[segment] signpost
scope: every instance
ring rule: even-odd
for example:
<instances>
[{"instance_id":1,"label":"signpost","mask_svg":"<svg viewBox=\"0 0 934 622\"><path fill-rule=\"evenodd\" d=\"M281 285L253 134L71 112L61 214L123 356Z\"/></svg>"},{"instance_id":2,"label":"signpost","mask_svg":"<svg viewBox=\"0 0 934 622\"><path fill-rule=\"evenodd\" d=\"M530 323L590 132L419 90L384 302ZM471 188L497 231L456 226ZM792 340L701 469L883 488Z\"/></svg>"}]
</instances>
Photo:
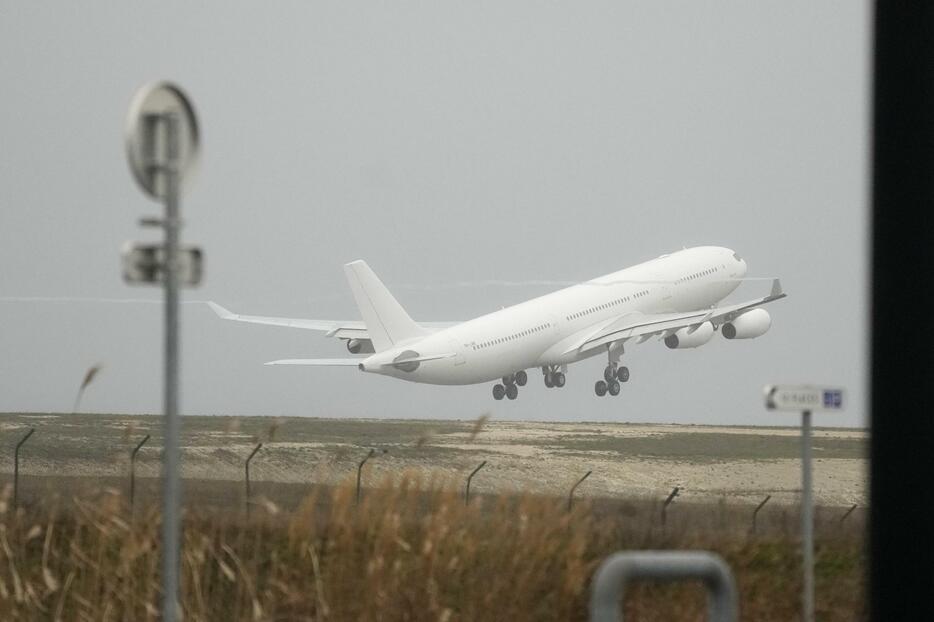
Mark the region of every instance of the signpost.
<instances>
[{"instance_id":1,"label":"signpost","mask_svg":"<svg viewBox=\"0 0 934 622\"><path fill-rule=\"evenodd\" d=\"M801 505L803 573L802 617L805 622L814 622L814 580L812 470L811 421L813 411L839 412L843 410L844 392L842 388L804 385L768 385L764 388L766 409L773 410L800 412L802 417L802 496Z\"/></svg>"},{"instance_id":2,"label":"signpost","mask_svg":"<svg viewBox=\"0 0 934 622\"><path fill-rule=\"evenodd\" d=\"M143 86L134 96L127 116L126 135L127 156L132 173L144 192L165 206L164 219L145 218L140 223L145 226L161 226L165 233L164 244L128 244L123 253L124 278L131 283L162 283L165 291L164 401L163 502L162 530L163 544L162 574L163 588L162 621L174 622L180 617L178 596L180 547L179 419L178 412L179 362L178 313L180 284L196 285L201 279L201 251L191 248L180 249L179 241L181 225L179 199L193 177L199 153L199 132L193 106L180 88L166 81Z\"/></svg>"}]
</instances>

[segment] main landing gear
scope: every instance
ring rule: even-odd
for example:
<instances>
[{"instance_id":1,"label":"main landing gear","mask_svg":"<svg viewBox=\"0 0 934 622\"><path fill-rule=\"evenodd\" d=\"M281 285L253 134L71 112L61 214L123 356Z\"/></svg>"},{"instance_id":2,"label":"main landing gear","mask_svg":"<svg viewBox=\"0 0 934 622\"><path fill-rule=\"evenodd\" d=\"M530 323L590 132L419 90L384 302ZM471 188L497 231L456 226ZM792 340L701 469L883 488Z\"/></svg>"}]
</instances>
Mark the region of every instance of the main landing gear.
<instances>
[{"instance_id":1,"label":"main landing gear","mask_svg":"<svg viewBox=\"0 0 934 622\"><path fill-rule=\"evenodd\" d=\"M513 374L503 377L502 384L495 384L492 390L494 399L498 401L505 397L511 400L515 400L518 395L518 387L525 386L528 380L527 374L523 369Z\"/></svg>"},{"instance_id":2,"label":"main landing gear","mask_svg":"<svg viewBox=\"0 0 934 622\"><path fill-rule=\"evenodd\" d=\"M627 382L630 377L630 373L627 367L619 365L619 354L610 349L608 350L609 356L608 364L604 371L604 378L595 383L595 391L596 395L601 397L607 395L616 396L620 393L621 387L621 383Z\"/></svg>"},{"instance_id":3,"label":"main landing gear","mask_svg":"<svg viewBox=\"0 0 934 622\"><path fill-rule=\"evenodd\" d=\"M566 383L566 374L557 366L547 366L542 368L544 379L544 383L547 388L563 388Z\"/></svg>"}]
</instances>

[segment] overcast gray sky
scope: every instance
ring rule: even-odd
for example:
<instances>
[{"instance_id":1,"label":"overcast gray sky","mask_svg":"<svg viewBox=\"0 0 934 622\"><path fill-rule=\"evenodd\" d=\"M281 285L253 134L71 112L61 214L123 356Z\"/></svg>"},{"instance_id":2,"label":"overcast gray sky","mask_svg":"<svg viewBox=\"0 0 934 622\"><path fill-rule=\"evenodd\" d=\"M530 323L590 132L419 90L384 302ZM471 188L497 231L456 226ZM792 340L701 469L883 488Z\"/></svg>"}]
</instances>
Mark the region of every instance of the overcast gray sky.
<instances>
[{"instance_id":1,"label":"overcast gray sky","mask_svg":"<svg viewBox=\"0 0 934 622\"><path fill-rule=\"evenodd\" d=\"M204 304L183 307L183 412L190 414L469 418L489 410L495 418L791 425L795 417L763 412L761 386L770 382L838 382L850 391L849 413L820 419L818 425L865 425L867 210L868 10L863 2L612 2L13 3L0 1L0 297L160 298L160 290L128 287L120 279L119 248L126 239L158 239L158 231L138 229L136 220L159 209L139 192L127 170L122 143L125 110L136 87L153 79L172 79L189 92L200 115L204 137L201 174L183 204L185 241L200 244L206 252L206 282L186 299L212 299L242 313L342 319L358 319L341 265L364 257L417 320L465 319L550 291L543 286L450 286L465 281L585 280L685 246L709 244L733 247L747 259L751 276L780 276L790 298L771 306L773 329L760 339L737 342L717 338L697 351L671 351L654 341L626 350L632 379L616 399L594 397L593 386L605 363L600 357L572 366L565 390L545 390L537 373L515 402L492 402L489 385L437 388L336 369L262 367L277 358L346 356L342 343L305 331L220 322ZM0 302L0 411L67 411L86 367L98 361L106 366L84 399L85 411L158 412L161 407L161 306L142 302ZM769 285L748 283L735 296L759 296Z\"/></svg>"}]
</instances>

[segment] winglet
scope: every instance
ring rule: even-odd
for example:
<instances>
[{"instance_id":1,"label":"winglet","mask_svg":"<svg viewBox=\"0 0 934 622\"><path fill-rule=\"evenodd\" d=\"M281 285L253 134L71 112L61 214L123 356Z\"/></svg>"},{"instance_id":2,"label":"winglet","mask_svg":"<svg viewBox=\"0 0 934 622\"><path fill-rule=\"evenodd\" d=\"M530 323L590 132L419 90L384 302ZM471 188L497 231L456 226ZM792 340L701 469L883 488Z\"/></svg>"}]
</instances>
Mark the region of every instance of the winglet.
<instances>
[{"instance_id":1,"label":"winglet","mask_svg":"<svg viewBox=\"0 0 934 622\"><path fill-rule=\"evenodd\" d=\"M783 293L781 285L780 280L781 279L775 278L772 283L772 288L770 293L770 297L778 297L784 294Z\"/></svg>"},{"instance_id":2,"label":"winglet","mask_svg":"<svg viewBox=\"0 0 934 622\"><path fill-rule=\"evenodd\" d=\"M237 316L230 311L216 303L212 301L207 301L207 305L222 319L233 319Z\"/></svg>"}]
</instances>

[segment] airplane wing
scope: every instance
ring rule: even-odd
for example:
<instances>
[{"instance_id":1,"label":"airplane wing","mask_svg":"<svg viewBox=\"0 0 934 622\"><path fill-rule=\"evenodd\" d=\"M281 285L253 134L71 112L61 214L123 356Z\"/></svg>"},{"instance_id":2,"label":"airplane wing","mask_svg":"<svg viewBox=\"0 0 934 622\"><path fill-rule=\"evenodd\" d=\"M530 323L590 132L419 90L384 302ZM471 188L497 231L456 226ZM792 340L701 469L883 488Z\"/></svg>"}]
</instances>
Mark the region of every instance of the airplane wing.
<instances>
[{"instance_id":1,"label":"airplane wing","mask_svg":"<svg viewBox=\"0 0 934 622\"><path fill-rule=\"evenodd\" d=\"M363 359L362 357L357 359L290 359L276 360L265 363L265 365L296 365L319 366L357 366Z\"/></svg>"},{"instance_id":2,"label":"airplane wing","mask_svg":"<svg viewBox=\"0 0 934 622\"><path fill-rule=\"evenodd\" d=\"M728 322L750 309L785 297L779 279L774 279L770 293L764 297L744 302L714 308L682 313L654 314L628 313L597 326L594 330L575 342L564 353L576 352L583 353L620 341L624 341L634 337L640 338L637 343L641 343L656 335L667 336L685 327L696 327L708 321L716 325Z\"/></svg>"},{"instance_id":3,"label":"airplane wing","mask_svg":"<svg viewBox=\"0 0 934 622\"><path fill-rule=\"evenodd\" d=\"M257 316L236 314L212 301L207 301L208 306L222 319L241 322L315 330L325 332L327 337L334 337L344 339L370 339L364 322L357 320L322 320L278 317ZM449 322L430 322L418 323L423 327L433 330L438 330L450 327L460 323L453 321Z\"/></svg>"}]
</instances>

